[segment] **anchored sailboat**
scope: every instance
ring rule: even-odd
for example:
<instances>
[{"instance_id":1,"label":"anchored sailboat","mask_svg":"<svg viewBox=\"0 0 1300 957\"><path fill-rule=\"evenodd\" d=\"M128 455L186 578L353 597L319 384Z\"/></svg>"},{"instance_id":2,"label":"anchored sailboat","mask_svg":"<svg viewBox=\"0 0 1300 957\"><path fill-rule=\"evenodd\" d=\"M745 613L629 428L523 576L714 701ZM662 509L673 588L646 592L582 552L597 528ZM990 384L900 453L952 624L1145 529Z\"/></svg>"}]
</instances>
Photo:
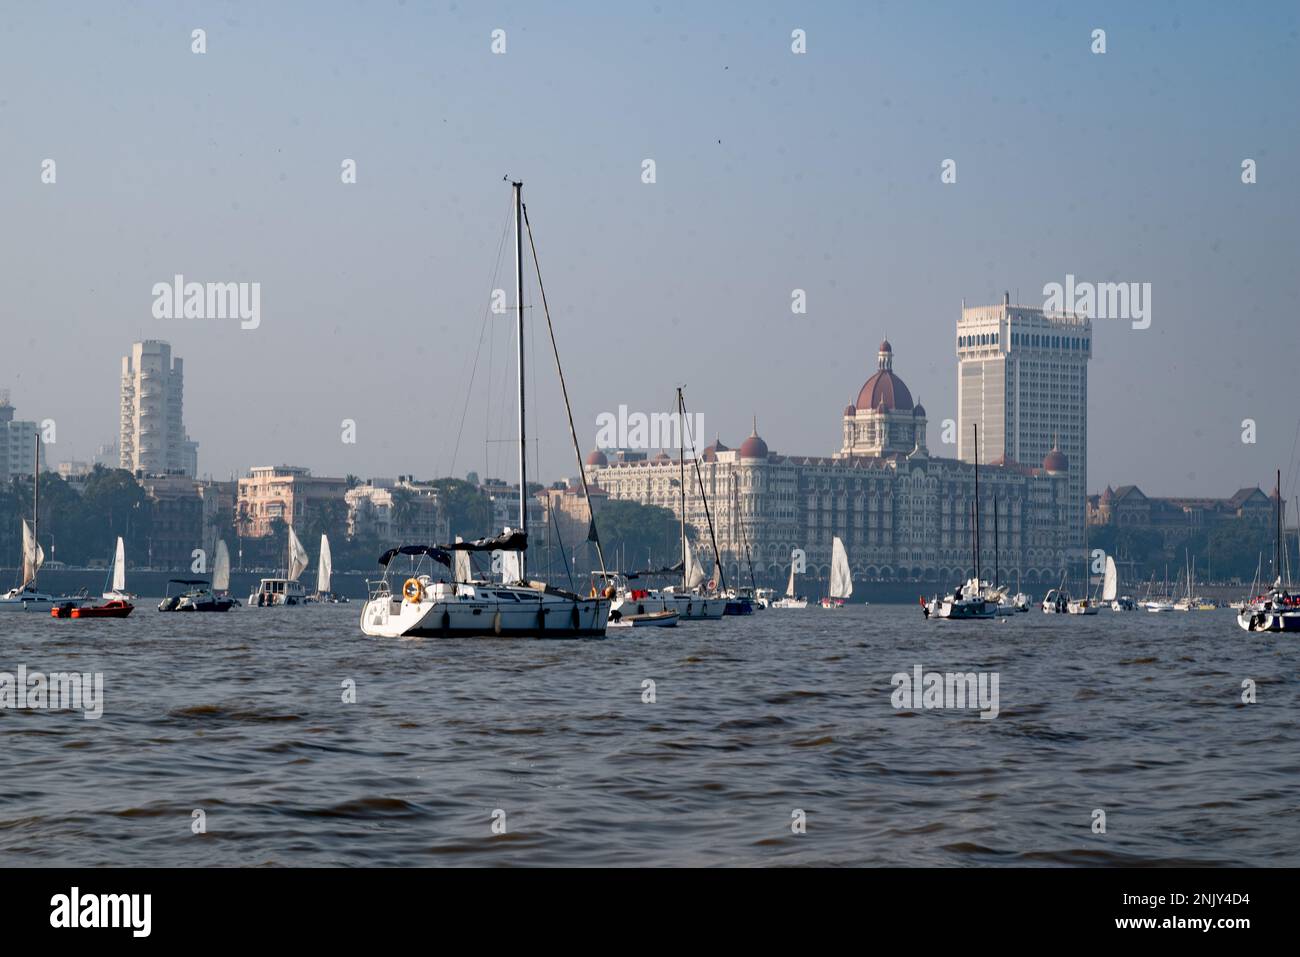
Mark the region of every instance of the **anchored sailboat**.
<instances>
[{"instance_id":1,"label":"anchored sailboat","mask_svg":"<svg viewBox=\"0 0 1300 957\"><path fill-rule=\"evenodd\" d=\"M82 603L85 599L76 597L56 597L38 588L37 574L45 559L38 537L40 455L41 439L38 433L35 445L36 450L33 477L33 505L31 526L23 519L22 579L20 584L0 597L0 611L50 611L56 604L68 608Z\"/></svg>"},{"instance_id":2,"label":"anchored sailboat","mask_svg":"<svg viewBox=\"0 0 1300 957\"><path fill-rule=\"evenodd\" d=\"M1279 468L1277 475L1275 559L1274 564L1275 581L1269 592L1257 595L1244 605L1238 613L1237 622L1243 630L1258 632L1300 632L1300 596L1293 595L1283 583L1283 558L1282 554L1283 540L1281 505L1281 474ZM1252 583L1252 592L1256 589Z\"/></svg>"},{"instance_id":3,"label":"anchored sailboat","mask_svg":"<svg viewBox=\"0 0 1300 957\"><path fill-rule=\"evenodd\" d=\"M796 594L796 579L795 564L792 560L786 589L783 597L772 602L770 608L782 608L803 609L807 607L808 602L806 598Z\"/></svg>"},{"instance_id":4,"label":"anchored sailboat","mask_svg":"<svg viewBox=\"0 0 1300 957\"><path fill-rule=\"evenodd\" d=\"M527 518L527 447L525 431L525 355L523 275L523 239L526 224L543 307L566 408L569 403L531 231L522 199L522 183L512 183L514 203L518 404L519 517L517 529L507 529L497 538L437 545L409 545L387 551L379 560L386 572L380 581L370 583L368 596L359 622L363 634L381 637L473 637L508 636L558 638L603 637L609 624L612 584L585 597L526 578ZM517 553L516 583L497 585L468 580L466 566L451 556L493 550ZM416 559L416 567L400 588L400 597L389 590L389 563L398 553ZM570 413L569 424L583 492L590 514L590 501L583 463ZM605 580L603 551L598 537L593 536Z\"/></svg>"},{"instance_id":5,"label":"anchored sailboat","mask_svg":"<svg viewBox=\"0 0 1300 957\"><path fill-rule=\"evenodd\" d=\"M844 544L839 537L834 536L832 546L832 560L828 595L821 600L820 605L825 608L842 608L853 591L852 574Z\"/></svg>"},{"instance_id":6,"label":"anchored sailboat","mask_svg":"<svg viewBox=\"0 0 1300 957\"><path fill-rule=\"evenodd\" d=\"M978 423L974 423L974 499L971 510L973 577L953 590L952 594L934 598L927 602L923 597L920 602L925 619L960 620L992 619L998 614L998 601L988 590L980 575L980 551L979 542L980 520Z\"/></svg>"}]
</instances>

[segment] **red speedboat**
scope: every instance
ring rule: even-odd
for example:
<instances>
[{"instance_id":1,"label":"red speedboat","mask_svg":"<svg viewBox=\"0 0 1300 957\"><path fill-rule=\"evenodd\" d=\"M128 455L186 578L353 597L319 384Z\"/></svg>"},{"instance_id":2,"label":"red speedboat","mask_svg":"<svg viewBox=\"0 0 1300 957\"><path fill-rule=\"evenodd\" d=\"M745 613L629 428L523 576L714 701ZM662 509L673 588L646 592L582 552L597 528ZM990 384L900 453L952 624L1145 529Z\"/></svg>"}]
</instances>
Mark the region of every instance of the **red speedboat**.
<instances>
[{"instance_id":1,"label":"red speedboat","mask_svg":"<svg viewBox=\"0 0 1300 957\"><path fill-rule=\"evenodd\" d=\"M134 609L134 605L128 601L115 599L99 605L76 607L71 610L71 618L126 618Z\"/></svg>"}]
</instances>

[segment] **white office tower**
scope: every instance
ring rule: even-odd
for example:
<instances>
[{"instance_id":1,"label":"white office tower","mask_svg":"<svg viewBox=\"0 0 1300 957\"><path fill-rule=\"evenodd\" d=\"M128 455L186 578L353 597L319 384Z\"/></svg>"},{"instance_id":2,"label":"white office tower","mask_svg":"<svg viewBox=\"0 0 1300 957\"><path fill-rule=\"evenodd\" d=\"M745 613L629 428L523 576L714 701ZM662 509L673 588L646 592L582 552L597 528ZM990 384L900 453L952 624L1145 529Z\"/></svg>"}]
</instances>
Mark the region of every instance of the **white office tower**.
<instances>
[{"instance_id":1,"label":"white office tower","mask_svg":"<svg viewBox=\"0 0 1300 957\"><path fill-rule=\"evenodd\" d=\"M183 424L183 359L172 357L170 345L157 339L133 343L131 354L122 359L121 401L121 421L119 447L120 468L153 474L179 471L194 477L197 473L197 443L188 440Z\"/></svg>"},{"instance_id":2,"label":"white office tower","mask_svg":"<svg viewBox=\"0 0 1300 957\"><path fill-rule=\"evenodd\" d=\"M964 307L957 326L958 386L959 405L958 458L974 462L972 423L979 422L979 461L983 464L1016 463L1026 467L1068 472L1069 545L1080 548L1083 543L1087 465L1087 364L1091 354L1091 320L1085 316L1045 313L1042 308L1012 305L1008 293L998 305Z\"/></svg>"}]
</instances>

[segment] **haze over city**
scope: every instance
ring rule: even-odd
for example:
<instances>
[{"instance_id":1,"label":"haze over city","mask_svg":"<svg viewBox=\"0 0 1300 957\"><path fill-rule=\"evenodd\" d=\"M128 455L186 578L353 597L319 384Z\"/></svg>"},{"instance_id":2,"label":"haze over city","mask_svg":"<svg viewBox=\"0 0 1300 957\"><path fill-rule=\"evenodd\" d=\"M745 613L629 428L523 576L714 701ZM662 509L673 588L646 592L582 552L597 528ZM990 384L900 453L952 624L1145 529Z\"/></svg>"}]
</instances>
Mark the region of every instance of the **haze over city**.
<instances>
[{"instance_id":1,"label":"haze over city","mask_svg":"<svg viewBox=\"0 0 1300 957\"><path fill-rule=\"evenodd\" d=\"M1224 495L1293 468L1297 196L1290 184L1300 142L1292 103L1298 64L1296 9L1278 3L1253 6L1249 26L1205 5L1095 6L924 6L669 4L643 8L373 4L195 5L127 17L132 5L75 10L10 4L0 14L0 200L8 291L0 307L0 377L21 417L58 422L51 460L84 459L117 436L120 362L134 340L164 338L185 361L185 428L199 444L199 473L221 477L286 461L329 475L513 474L512 324L506 316L490 319L463 429L461 413L491 289L512 286L509 255L491 276L509 209L503 175L524 181L582 444L593 445L600 412L670 410L678 383L713 435L734 446L757 424L773 451L824 456L839 448L840 412L875 368L877 343L889 337L898 371L929 411L931 450L949 456L938 425L956 414L955 326L962 304L1042 303L1045 283L1080 280L1151 283L1151 328L1098 319L1089 368L1089 490L1133 481L1152 493ZM178 274L197 281L260 282L262 321L154 319L152 287ZM545 337L529 345L540 480L575 471ZM1088 35L1106 29L1107 53L1090 53ZM794 28L807 31L807 54L791 55ZM807 315L791 313L793 289L807 291ZM206 29L207 53L191 53L192 29ZM340 442L341 420L356 420L357 443ZM1243 419L1258 423L1257 444L1241 443ZM1258 183L1242 184L1241 162L1258 163ZM357 183L339 181L344 159L357 162ZM57 183L41 182L44 159L57 161ZM506 30L506 53L491 52L494 29ZM957 182L941 183L941 162L952 158ZM656 161L656 182L641 181L646 158Z\"/></svg>"}]
</instances>

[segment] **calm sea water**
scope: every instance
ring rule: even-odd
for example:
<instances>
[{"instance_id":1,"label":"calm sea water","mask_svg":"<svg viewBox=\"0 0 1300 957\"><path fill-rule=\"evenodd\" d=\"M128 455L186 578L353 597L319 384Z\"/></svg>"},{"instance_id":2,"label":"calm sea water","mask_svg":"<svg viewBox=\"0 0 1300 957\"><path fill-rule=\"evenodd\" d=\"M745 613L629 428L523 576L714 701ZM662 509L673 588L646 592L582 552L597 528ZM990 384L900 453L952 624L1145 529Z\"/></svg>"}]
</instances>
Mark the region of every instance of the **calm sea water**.
<instances>
[{"instance_id":1,"label":"calm sea water","mask_svg":"<svg viewBox=\"0 0 1300 957\"><path fill-rule=\"evenodd\" d=\"M360 635L354 605L235 611L227 615L160 615L147 604L125 621L65 621L13 613L0 620L0 670L104 672L106 713L96 722L68 712L0 710L0 865L997 865L1300 864L1296 640L1254 636L1237 629L1230 612L1101 614L1088 619L1026 614L1002 622L925 623L914 606L782 611L582 642L377 640ZM982 721L976 711L895 711L890 676L919 664L927 670L998 672L1001 714ZM1258 704L1241 704L1241 682L1257 683ZM1093 809L1106 812L1106 834L1092 833ZM206 834L192 834L193 810L206 814ZM794 810L806 812L807 833L792 833ZM355 682L357 703L342 703L344 680ZM496 810L505 811L505 835L491 832ZM646 679L655 681L655 703L642 702Z\"/></svg>"}]
</instances>

